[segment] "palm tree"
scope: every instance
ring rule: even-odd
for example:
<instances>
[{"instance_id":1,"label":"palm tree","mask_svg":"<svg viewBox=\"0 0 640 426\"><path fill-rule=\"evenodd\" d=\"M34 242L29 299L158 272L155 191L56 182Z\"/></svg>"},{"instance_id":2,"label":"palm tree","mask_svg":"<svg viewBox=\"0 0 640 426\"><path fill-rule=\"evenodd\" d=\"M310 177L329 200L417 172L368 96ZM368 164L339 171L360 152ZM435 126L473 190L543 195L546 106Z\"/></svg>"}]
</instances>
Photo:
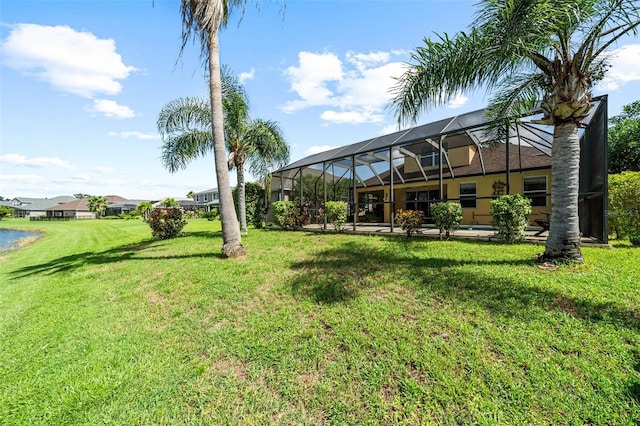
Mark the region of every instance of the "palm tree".
<instances>
[{"instance_id":1,"label":"palm tree","mask_svg":"<svg viewBox=\"0 0 640 426\"><path fill-rule=\"evenodd\" d=\"M166 208L175 208L180 206L180 204L173 198L167 198L162 201L161 205L165 207Z\"/></svg>"},{"instance_id":2,"label":"palm tree","mask_svg":"<svg viewBox=\"0 0 640 426\"><path fill-rule=\"evenodd\" d=\"M151 202L147 201L141 201L136 207L136 211L137 209L145 220L147 219L149 214L153 209L153 205Z\"/></svg>"},{"instance_id":3,"label":"palm tree","mask_svg":"<svg viewBox=\"0 0 640 426\"><path fill-rule=\"evenodd\" d=\"M108 206L108 203L105 197L101 196L90 196L87 201L88 203L88 207L91 212L97 213L97 217L101 216L102 212L104 212Z\"/></svg>"},{"instance_id":4,"label":"palm tree","mask_svg":"<svg viewBox=\"0 0 640 426\"><path fill-rule=\"evenodd\" d=\"M222 253L224 257L233 257L246 255L246 251L241 242L241 236L234 207L227 166L224 138L224 125L222 103L218 33L219 29L225 27L232 9L244 5L246 0L181 0L182 34L181 53L191 38L197 38L201 46L201 56L208 59L209 81L209 106L212 119L210 129L212 136L215 167L220 200L220 213L223 240Z\"/></svg>"},{"instance_id":5,"label":"palm tree","mask_svg":"<svg viewBox=\"0 0 640 426\"><path fill-rule=\"evenodd\" d=\"M241 232L247 233L245 182L244 169L247 162L250 166L250 172L261 177L276 166L286 164L289 159L289 147L284 140L283 133L277 122L268 120L257 119L253 120L249 118L249 101L243 87L235 76L225 67L222 72L223 92L223 105L225 116L225 139L229 154L228 165L230 170L235 167L237 175L238 208Z\"/></svg>"},{"instance_id":6,"label":"palm tree","mask_svg":"<svg viewBox=\"0 0 640 426\"><path fill-rule=\"evenodd\" d=\"M503 126L506 120L533 110L538 100L544 115L540 122L554 126L552 153L552 211L549 235L541 261L582 261L578 215L578 202L580 151L578 129L592 107L590 92L593 84L603 78L607 69L607 50L624 35L637 34L640 13L639 0L482 0L469 33L459 33L452 37L440 34L436 40L425 39L424 44L412 53L413 63L399 79L390 105L396 109L399 123L415 121L419 113L444 104L458 94L481 87L496 91L489 103L489 116L497 126Z\"/></svg>"},{"instance_id":7,"label":"palm tree","mask_svg":"<svg viewBox=\"0 0 640 426\"><path fill-rule=\"evenodd\" d=\"M240 229L243 233L247 231L245 184L245 166L248 162L250 172L259 176L275 167L287 163L289 158L289 148L284 139L280 128L275 121L248 118L248 98L242 86L227 68L223 68L222 77L224 120L224 130L226 145L229 155L227 164L230 170L235 167L237 174L238 208L240 219ZM210 110L204 100L192 98L180 98L169 103L162 110L158 119L158 128L163 137L162 159L165 166L172 172L185 167L190 161L211 151L213 146L210 133L211 119Z\"/></svg>"}]
</instances>

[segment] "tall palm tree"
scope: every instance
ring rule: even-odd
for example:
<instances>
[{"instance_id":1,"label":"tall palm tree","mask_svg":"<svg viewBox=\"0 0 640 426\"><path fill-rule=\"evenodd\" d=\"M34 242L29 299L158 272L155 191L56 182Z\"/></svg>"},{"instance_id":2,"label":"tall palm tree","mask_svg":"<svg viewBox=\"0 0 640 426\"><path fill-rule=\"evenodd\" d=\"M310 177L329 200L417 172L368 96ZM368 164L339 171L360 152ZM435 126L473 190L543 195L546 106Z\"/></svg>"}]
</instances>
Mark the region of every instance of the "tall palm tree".
<instances>
[{"instance_id":1,"label":"tall palm tree","mask_svg":"<svg viewBox=\"0 0 640 426\"><path fill-rule=\"evenodd\" d=\"M496 125L502 125L506 120L532 110L539 100L544 115L540 122L554 126L552 153L552 212L548 239L542 261L582 261L578 215L579 165L580 152L578 128L591 109L591 90L593 83L604 78L607 68L607 50L624 35L637 34L640 5L638 0L481 0L470 31L452 36L440 35L434 40L428 39L412 53L412 64L399 79L390 104L395 108L400 123L414 121L420 113L431 107L442 105L460 93L482 87L496 91L489 103L489 115Z\"/></svg>"},{"instance_id":2,"label":"tall palm tree","mask_svg":"<svg viewBox=\"0 0 640 426\"><path fill-rule=\"evenodd\" d=\"M243 6L246 0L181 0L182 34L181 53L191 38L197 38L200 42L202 56L208 60L209 80L209 107L211 111L212 124L210 128L212 136L215 167L220 200L220 214L223 240L222 253L224 257L234 257L246 255L246 251L241 242L241 236L234 207L227 165L224 138L224 125L223 116L218 33L219 29L225 27L232 9Z\"/></svg>"},{"instance_id":3,"label":"tall palm tree","mask_svg":"<svg viewBox=\"0 0 640 426\"><path fill-rule=\"evenodd\" d=\"M289 158L289 148L285 141L280 128L276 122L258 119L252 120L249 116L248 98L242 86L227 68L222 69L222 83L224 119L224 130L226 145L229 155L227 164L230 170L235 167L237 174L238 204L241 232L247 232L245 184L245 166L248 162L250 172L260 176L274 167L287 163ZM180 98L169 103L162 110L158 119L158 128L163 137L162 158L164 165L172 172L185 167L188 162L211 151L213 147L210 130L211 122L210 110L205 100L190 98Z\"/></svg>"}]
</instances>

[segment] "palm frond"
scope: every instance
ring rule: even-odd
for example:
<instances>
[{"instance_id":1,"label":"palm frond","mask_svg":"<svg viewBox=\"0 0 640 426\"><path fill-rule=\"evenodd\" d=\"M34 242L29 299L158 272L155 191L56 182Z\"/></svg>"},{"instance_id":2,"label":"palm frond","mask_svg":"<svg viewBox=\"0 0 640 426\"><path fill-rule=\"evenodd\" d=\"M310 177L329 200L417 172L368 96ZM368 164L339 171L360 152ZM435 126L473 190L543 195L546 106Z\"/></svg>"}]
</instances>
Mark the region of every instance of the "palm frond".
<instances>
[{"instance_id":1,"label":"palm frond","mask_svg":"<svg viewBox=\"0 0 640 426\"><path fill-rule=\"evenodd\" d=\"M201 99L185 97L173 100L164 106L158 116L157 125L158 130L163 138L193 130L198 130L211 129L211 112L209 103Z\"/></svg>"},{"instance_id":2,"label":"palm frond","mask_svg":"<svg viewBox=\"0 0 640 426\"><path fill-rule=\"evenodd\" d=\"M199 157L203 157L212 152L213 148L212 134L210 130L193 130L186 133L166 138L162 146L162 151L161 158L163 166L173 173L179 170L185 169L189 162Z\"/></svg>"},{"instance_id":3,"label":"palm frond","mask_svg":"<svg viewBox=\"0 0 640 426\"><path fill-rule=\"evenodd\" d=\"M267 173L276 168L281 167L288 163L290 154L290 149L284 138L282 129L276 121L256 119L252 121L247 131L246 140L250 142L251 149L247 153L249 161L249 169L251 173L257 176L263 176Z\"/></svg>"}]
</instances>

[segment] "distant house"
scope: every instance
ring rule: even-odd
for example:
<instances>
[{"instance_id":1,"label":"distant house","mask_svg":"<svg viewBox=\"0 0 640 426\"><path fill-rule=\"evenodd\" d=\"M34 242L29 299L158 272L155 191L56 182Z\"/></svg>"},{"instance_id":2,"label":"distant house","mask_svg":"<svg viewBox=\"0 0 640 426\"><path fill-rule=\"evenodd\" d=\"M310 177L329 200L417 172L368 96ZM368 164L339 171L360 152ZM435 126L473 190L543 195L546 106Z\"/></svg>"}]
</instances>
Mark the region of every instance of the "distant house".
<instances>
[{"instance_id":1,"label":"distant house","mask_svg":"<svg viewBox=\"0 0 640 426\"><path fill-rule=\"evenodd\" d=\"M177 202L183 211L189 211L202 210L202 206L193 199L187 198L173 198L173 200ZM152 202L154 209L164 208L164 204L165 200L170 197L168 197L153 203Z\"/></svg>"},{"instance_id":2,"label":"distant house","mask_svg":"<svg viewBox=\"0 0 640 426\"><path fill-rule=\"evenodd\" d=\"M89 206L88 198L84 198L80 199L75 199L72 201L67 203L54 206L46 209L46 217L50 219L91 219L96 218L96 213L90 211ZM104 196L108 204L121 203L127 201L125 198L115 195Z\"/></svg>"},{"instance_id":3,"label":"distant house","mask_svg":"<svg viewBox=\"0 0 640 426\"><path fill-rule=\"evenodd\" d=\"M16 197L9 201L8 206L14 209L14 217L18 217L20 218L45 216L48 208L63 204L76 199L72 196L58 196L51 198L42 198Z\"/></svg>"},{"instance_id":4,"label":"distant house","mask_svg":"<svg viewBox=\"0 0 640 426\"><path fill-rule=\"evenodd\" d=\"M126 201L112 203L108 206L105 212L105 216L117 216L121 214L128 214L135 210L140 203L145 202L151 202L152 204L157 201L143 200L124 200Z\"/></svg>"},{"instance_id":5,"label":"distant house","mask_svg":"<svg viewBox=\"0 0 640 426\"><path fill-rule=\"evenodd\" d=\"M200 210L209 211L213 208L219 208L219 192L217 188L212 188L200 192L194 193L193 200Z\"/></svg>"}]
</instances>

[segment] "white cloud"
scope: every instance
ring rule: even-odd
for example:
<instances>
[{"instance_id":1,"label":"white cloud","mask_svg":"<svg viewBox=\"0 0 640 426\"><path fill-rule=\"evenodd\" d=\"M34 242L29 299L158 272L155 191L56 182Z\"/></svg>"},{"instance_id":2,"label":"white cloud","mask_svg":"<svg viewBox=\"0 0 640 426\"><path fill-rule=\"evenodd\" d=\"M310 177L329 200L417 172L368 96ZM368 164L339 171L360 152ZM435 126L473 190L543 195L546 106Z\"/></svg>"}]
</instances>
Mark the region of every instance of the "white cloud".
<instances>
[{"instance_id":1,"label":"white cloud","mask_svg":"<svg viewBox=\"0 0 640 426\"><path fill-rule=\"evenodd\" d=\"M333 149L338 148L338 146L326 145L316 145L309 147L305 152L306 155L311 155L327 151Z\"/></svg>"},{"instance_id":2,"label":"white cloud","mask_svg":"<svg viewBox=\"0 0 640 426\"><path fill-rule=\"evenodd\" d=\"M610 68L607 73L605 79L597 84L598 89L604 91L610 91L617 90L626 83L633 81L640 81L640 44L630 44L614 50L610 54Z\"/></svg>"},{"instance_id":3,"label":"white cloud","mask_svg":"<svg viewBox=\"0 0 640 426\"><path fill-rule=\"evenodd\" d=\"M455 96L448 102L447 107L453 109L459 108L465 105L469 100L470 99L461 94L458 94Z\"/></svg>"},{"instance_id":4,"label":"white cloud","mask_svg":"<svg viewBox=\"0 0 640 426\"><path fill-rule=\"evenodd\" d=\"M109 167L103 166L97 166L93 169L97 172L103 174L111 174L117 172L117 170Z\"/></svg>"},{"instance_id":5,"label":"white cloud","mask_svg":"<svg viewBox=\"0 0 640 426\"><path fill-rule=\"evenodd\" d=\"M241 84L243 84L247 81L253 79L255 75L255 70L254 68L250 68L252 69L248 72L243 72L239 74L238 79Z\"/></svg>"},{"instance_id":6,"label":"white cloud","mask_svg":"<svg viewBox=\"0 0 640 426\"><path fill-rule=\"evenodd\" d=\"M133 138L141 140L151 140L158 139L161 137L157 134L151 133L145 133L137 131L125 131L119 132L112 131L108 132L108 136L124 139Z\"/></svg>"},{"instance_id":7,"label":"white cloud","mask_svg":"<svg viewBox=\"0 0 640 426\"><path fill-rule=\"evenodd\" d=\"M348 123L354 124L371 123L378 123L384 121L384 114L377 114L372 111L358 111L354 110L348 111L334 111L328 110L323 112L319 117L323 120L339 124Z\"/></svg>"},{"instance_id":8,"label":"white cloud","mask_svg":"<svg viewBox=\"0 0 640 426\"><path fill-rule=\"evenodd\" d=\"M93 100L93 105L86 107L86 110L102 114L107 117L112 118L123 119L128 118L132 118L136 116L135 112L130 108L124 105L120 105L116 102L112 100L98 99Z\"/></svg>"},{"instance_id":9,"label":"white cloud","mask_svg":"<svg viewBox=\"0 0 640 426\"><path fill-rule=\"evenodd\" d=\"M400 130L397 123L393 124L391 124L386 126L381 129L381 134L384 135L385 135L397 132Z\"/></svg>"},{"instance_id":10,"label":"white cloud","mask_svg":"<svg viewBox=\"0 0 640 426\"><path fill-rule=\"evenodd\" d=\"M57 157L44 157L28 158L22 155L16 154L5 154L0 156L0 163L5 164L37 168L52 168L73 169L74 167L68 162Z\"/></svg>"},{"instance_id":11,"label":"white cloud","mask_svg":"<svg viewBox=\"0 0 640 426\"><path fill-rule=\"evenodd\" d=\"M91 176L85 173L81 173L70 178L70 181L75 182L86 182L91 180Z\"/></svg>"},{"instance_id":12,"label":"white cloud","mask_svg":"<svg viewBox=\"0 0 640 426\"><path fill-rule=\"evenodd\" d=\"M299 66L290 66L283 72L291 84L291 90L297 93L301 100L293 101L286 104L282 109L286 112L291 112L311 106L332 105L333 91L326 87L327 83L338 81L343 78L342 63L335 54L329 53L317 54L303 51L298 54Z\"/></svg>"},{"instance_id":13,"label":"white cloud","mask_svg":"<svg viewBox=\"0 0 640 426\"><path fill-rule=\"evenodd\" d=\"M48 83L58 90L89 98L97 94L116 95L122 90L121 80L125 79L137 68L123 64L121 56L117 53L115 41L111 39L100 39L88 31L77 31L68 26L48 26L33 24L12 24L9 34L2 43L3 61L8 67Z\"/></svg>"},{"instance_id":14,"label":"white cloud","mask_svg":"<svg viewBox=\"0 0 640 426\"><path fill-rule=\"evenodd\" d=\"M299 98L287 102L282 108L283 112L292 113L303 109L322 106L331 108L321 113L321 119L333 123L350 123L355 124L371 122L378 123L384 120L384 110L390 97L390 90L396 83L393 77L398 77L404 72L404 64L400 62L391 62L392 58L405 52L383 52L361 53L350 51L346 53L344 62L333 53L316 53L303 51L298 54L298 66L290 66L283 72L291 86L291 91L296 93Z\"/></svg>"}]
</instances>

